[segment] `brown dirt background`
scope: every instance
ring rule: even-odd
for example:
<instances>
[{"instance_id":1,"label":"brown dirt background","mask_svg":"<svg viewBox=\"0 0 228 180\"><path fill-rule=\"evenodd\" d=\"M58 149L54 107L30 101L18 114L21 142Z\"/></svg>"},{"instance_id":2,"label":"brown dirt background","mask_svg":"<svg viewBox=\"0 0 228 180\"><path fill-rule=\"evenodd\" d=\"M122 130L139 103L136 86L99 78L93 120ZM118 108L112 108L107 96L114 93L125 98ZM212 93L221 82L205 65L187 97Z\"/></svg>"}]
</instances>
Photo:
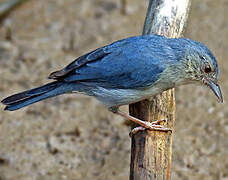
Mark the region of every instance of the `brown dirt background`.
<instances>
[{"instance_id":1,"label":"brown dirt background","mask_svg":"<svg viewBox=\"0 0 228 180\"><path fill-rule=\"evenodd\" d=\"M0 111L0 180L84 180L88 179L99 180L127 180L129 175L130 151L130 139L128 135L130 128L125 125L123 119L109 112L98 102L94 99L79 95L66 95L41 102L16 112L8 112ZM121 14L121 0L115 0L31 0L9 14L0 25L0 99L13 93L37 86L47 82L46 78L50 72L57 70L69 63L75 58L93 49L122 38L141 34L147 5L147 0L128 0L126 15ZM228 114L227 103L228 83L228 47L227 43L228 37L228 0L207 0L201 1L193 0L187 28L184 36L203 42L213 51L219 62L221 71L220 82L223 91L225 102L221 105L207 88L192 85L176 88L177 109L175 127L175 133L173 145L173 155L172 176L174 180L228 180Z\"/></svg>"}]
</instances>

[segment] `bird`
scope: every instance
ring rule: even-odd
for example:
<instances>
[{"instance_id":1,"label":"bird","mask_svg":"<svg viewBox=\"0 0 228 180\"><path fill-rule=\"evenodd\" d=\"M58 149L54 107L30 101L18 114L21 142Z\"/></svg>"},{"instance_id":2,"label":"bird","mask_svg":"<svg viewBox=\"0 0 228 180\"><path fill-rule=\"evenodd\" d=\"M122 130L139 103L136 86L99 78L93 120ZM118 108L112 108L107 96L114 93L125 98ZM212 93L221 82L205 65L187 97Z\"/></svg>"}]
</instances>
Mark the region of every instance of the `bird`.
<instances>
[{"instance_id":1,"label":"bird","mask_svg":"<svg viewBox=\"0 0 228 180\"><path fill-rule=\"evenodd\" d=\"M223 102L222 92L218 84L219 68L215 57L211 51L203 44L197 41L186 38L170 38L159 35L153 34L151 35L145 35L130 37L120 40L99 48L79 57L62 69L51 73L48 78L52 80L52 82L39 87L9 96L1 101L6 106L4 110L13 111L19 109L42 100L63 94L70 93L80 93L94 97L101 102L112 112L120 115L140 125L142 128L150 130L168 131L171 129L159 125L159 121L151 122L146 122L136 118L124 112L120 111L119 107L123 105L128 105L143 100L161 93L167 90L181 85L190 84L200 84L209 87L217 97L220 102Z\"/></svg>"}]
</instances>

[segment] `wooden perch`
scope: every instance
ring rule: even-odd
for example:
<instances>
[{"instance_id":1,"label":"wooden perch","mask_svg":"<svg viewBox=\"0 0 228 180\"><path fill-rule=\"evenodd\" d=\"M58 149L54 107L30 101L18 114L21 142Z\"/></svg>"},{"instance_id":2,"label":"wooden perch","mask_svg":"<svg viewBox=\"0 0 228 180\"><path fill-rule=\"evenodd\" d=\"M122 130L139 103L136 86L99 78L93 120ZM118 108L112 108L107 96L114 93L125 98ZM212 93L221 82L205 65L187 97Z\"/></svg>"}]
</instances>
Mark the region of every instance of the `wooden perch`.
<instances>
[{"instance_id":1,"label":"wooden perch","mask_svg":"<svg viewBox=\"0 0 228 180\"><path fill-rule=\"evenodd\" d=\"M172 146L172 139L173 133L169 132L151 131L144 131L138 133L132 137L131 161L130 170L130 180L171 180L171 168ZM182 35L188 15L190 4L190 0L150 0L143 31L143 35L155 33L169 37L179 37ZM163 125L174 130L175 110L175 104L174 89L165 92L152 98L130 105L129 110L131 115L140 119L151 122L157 120L166 119L167 123Z\"/></svg>"}]
</instances>

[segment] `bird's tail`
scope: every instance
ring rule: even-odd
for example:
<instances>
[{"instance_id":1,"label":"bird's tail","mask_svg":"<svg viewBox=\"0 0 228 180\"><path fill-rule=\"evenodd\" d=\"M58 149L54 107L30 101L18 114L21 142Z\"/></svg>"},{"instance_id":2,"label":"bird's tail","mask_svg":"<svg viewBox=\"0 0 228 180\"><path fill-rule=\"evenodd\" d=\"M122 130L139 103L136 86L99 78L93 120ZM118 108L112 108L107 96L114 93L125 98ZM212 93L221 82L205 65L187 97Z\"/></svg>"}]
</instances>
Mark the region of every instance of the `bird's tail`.
<instances>
[{"instance_id":1,"label":"bird's tail","mask_svg":"<svg viewBox=\"0 0 228 180\"><path fill-rule=\"evenodd\" d=\"M1 101L5 106L6 104L5 110L13 111L24 107L42 100L59 95L70 92L74 90L75 90L75 86L78 84L59 82L61 81L55 81L50 83L49 83L40 87L39 87L29 90L10 96L6 98Z\"/></svg>"}]
</instances>

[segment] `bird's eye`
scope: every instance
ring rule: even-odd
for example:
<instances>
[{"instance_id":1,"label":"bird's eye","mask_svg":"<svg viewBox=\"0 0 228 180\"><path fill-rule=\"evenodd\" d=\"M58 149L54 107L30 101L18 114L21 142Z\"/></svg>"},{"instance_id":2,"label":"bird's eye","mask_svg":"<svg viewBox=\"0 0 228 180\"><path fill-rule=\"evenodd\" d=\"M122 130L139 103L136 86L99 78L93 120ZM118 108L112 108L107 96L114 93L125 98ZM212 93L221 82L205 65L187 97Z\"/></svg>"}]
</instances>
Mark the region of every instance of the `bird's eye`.
<instances>
[{"instance_id":1,"label":"bird's eye","mask_svg":"<svg viewBox=\"0 0 228 180\"><path fill-rule=\"evenodd\" d=\"M205 73L210 73L212 70L210 66L208 65L207 65L204 70Z\"/></svg>"}]
</instances>

